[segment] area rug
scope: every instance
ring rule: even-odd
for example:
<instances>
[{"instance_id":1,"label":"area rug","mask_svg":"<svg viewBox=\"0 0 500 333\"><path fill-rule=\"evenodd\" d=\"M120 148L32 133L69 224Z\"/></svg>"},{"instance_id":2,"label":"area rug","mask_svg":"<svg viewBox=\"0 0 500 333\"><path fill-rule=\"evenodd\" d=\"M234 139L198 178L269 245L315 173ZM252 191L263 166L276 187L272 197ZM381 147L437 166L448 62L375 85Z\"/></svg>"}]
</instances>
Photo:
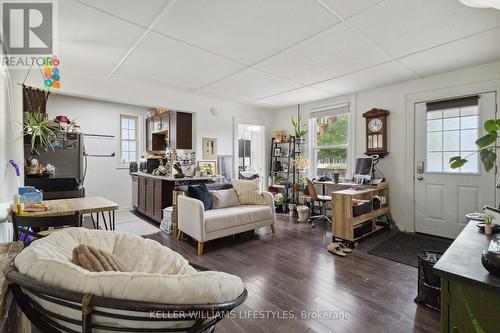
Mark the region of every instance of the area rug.
<instances>
[{"instance_id":1,"label":"area rug","mask_svg":"<svg viewBox=\"0 0 500 333\"><path fill-rule=\"evenodd\" d=\"M418 260L417 255L422 254L423 251L430 250L444 252L451 245L452 240L442 238L428 235L412 233L399 232L368 251L368 253L377 256L398 262L404 264L416 267L418 266Z\"/></svg>"}]
</instances>

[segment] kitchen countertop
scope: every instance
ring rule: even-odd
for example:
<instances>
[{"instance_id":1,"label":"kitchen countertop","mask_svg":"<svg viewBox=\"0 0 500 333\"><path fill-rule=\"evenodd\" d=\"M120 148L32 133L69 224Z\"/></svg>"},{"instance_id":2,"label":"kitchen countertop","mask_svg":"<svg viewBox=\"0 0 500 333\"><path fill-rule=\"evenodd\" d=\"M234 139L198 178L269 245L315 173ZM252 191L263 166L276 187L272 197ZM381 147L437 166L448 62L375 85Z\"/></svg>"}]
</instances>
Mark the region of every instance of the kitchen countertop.
<instances>
[{"instance_id":1,"label":"kitchen countertop","mask_svg":"<svg viewBox=\"0 0 500 333\"><path fill-rule=\"evenodd\" d=\"M449 279L461 280L483 288L488 288L500 292L500 277L490 274L482 265L481 258L482 251L488 249L491 240L500 238L500 234L486 235L478 229L476 225L479 221L471 220L440 259L434 266L434 272L439 276Z\"/></svg>"},{"instance_id":2,"label":"kitchen countertop","mask_svg":"<svg viewBox=\"0 0 500 333\"><path fill-rule=\"evenodd\" d=\"M220 176L203 176L195 177L197 176L191 177L177 178L166 176L159 176L146 173L142 172L132 172L131 175L147 177L151 178L160 179L167 181L185 181L194 180L192 181L201 180L218 180L222 177Z\"/></svg>"}]
</instances>

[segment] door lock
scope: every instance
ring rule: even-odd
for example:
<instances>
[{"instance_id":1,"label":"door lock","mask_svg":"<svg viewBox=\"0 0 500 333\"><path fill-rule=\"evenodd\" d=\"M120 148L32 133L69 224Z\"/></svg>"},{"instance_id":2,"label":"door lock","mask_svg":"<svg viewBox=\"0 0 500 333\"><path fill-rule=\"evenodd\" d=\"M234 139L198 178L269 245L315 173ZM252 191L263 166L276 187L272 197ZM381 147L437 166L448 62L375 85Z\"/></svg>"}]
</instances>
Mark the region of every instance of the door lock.
<instances>
[{"instance_id":1,"label":"door lock","mask_svg":"<svg viewBox=\"0 0 500 333\"><path fill-rule=\"evenodd\" d=\"M424 161L418 161L417 163L416 172L419 174L423 174L424 172Z\"/></svg>"}]
</instances>

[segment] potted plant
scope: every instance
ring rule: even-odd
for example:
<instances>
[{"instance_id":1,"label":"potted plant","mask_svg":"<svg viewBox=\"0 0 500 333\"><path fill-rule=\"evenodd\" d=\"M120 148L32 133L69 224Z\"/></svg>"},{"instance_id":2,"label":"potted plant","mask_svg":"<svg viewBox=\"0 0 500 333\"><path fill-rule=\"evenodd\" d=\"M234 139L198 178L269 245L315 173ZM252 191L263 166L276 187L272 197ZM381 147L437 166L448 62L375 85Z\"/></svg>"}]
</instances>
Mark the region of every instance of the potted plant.
<instances>
[{"instance_id":1,"label":"potted plant","mask_svg":"<svg viewBox=\"0 0 500 333\"><path fill-rule=\"evenodd\" d=\"M487 235L491 235L493 232L493 224L494 216L491 214L486 214L484 218L485 230L485 234Z\"/></svg>"},{"instance_id":2,"label":"potted plant","mask_svg":"<svg viewBox=\"0 0 500 333\"><path fill-rule=\"evenodd\" d=\"M54 150L54 145L57 139L56 128L50 124L46 117L46 114L39 111L31 113L31 112L25 114L24 122L23 127L23 136L27 136L31 138L31 152L40 153L36 148L38 146L46 151L50 148L50 149Z\"/></svg>"},{"instance_id":3,"label":"potted plant","mask_svg":"<svg viewBox=\"0 0 500 333\"><path fill-rule=\"evenodd\" d=\"M278 213L282 213L283 211L283 207L285 199L282 193L278 193L274 196L276 211Z\"/></svg>"},{"instance_id":4,"label":"potted plant","mask_svg":"<svg viewBox=\"0 0 500 333\"><path fill-rule=\"evenodd\" d=\"M305 136L307 133L307 126L306 124L301 122L301 116L298 116L297 120L296 122L292 116L292 124L294 128L295 134L295 139L297 144L304 144L305 142Z\"/></svg>"}]
</instances>

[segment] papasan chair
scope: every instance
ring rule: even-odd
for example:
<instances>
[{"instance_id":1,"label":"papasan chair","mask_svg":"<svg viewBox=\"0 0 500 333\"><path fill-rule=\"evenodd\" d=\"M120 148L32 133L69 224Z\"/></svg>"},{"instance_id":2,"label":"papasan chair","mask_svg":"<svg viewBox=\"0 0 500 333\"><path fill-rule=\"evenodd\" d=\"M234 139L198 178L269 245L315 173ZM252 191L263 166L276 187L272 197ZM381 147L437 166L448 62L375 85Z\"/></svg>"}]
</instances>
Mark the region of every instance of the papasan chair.
<instances>
[{"instance_id":1,"label":"papasan chair","mask_svg":"<svg viewBox=\"0 0 500 333\"><path fill-rule=\"evenodd\" d=\"M42 332L199 332L207 333L214 332L216 323L235 307L243 303L248 294L240 278L223 272L208 271L202 267L188 263L181 255L154 241L132 234L80 228L67 228L35 241L16 257L13 269L6 274L16 302L34 325ZM73 249L80 244L85 244L111 253L129 267L132 272L118 272L114 271L92 272L72 263Z\"/></svg>"}]
</instances>

